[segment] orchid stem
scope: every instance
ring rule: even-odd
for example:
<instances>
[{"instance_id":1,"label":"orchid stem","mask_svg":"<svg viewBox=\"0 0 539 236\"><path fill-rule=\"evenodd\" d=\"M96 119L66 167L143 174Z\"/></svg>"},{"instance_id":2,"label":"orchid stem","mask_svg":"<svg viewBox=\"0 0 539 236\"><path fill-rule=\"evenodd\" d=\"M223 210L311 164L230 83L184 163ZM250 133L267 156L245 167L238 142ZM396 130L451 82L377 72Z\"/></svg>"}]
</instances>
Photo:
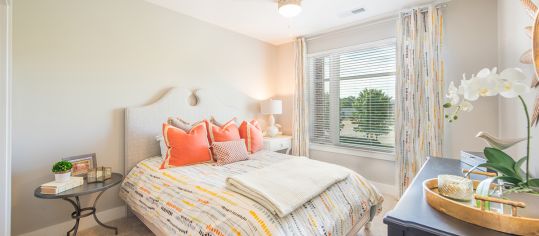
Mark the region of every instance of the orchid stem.
<instances>
[{"instance_id":1,"label":"orchid stem","mask_svg":"<svg viewBox=\"0 0 539 236\"><path fill-rule=\"evenodd\" d=\"M531 128L530 118L527 105L526 104L523 98L520 95L518 96L523 105L527 120L527 139L526 166L526 183L528 183L529 179L529 166L530 148Z\"/></svg>"}]
</instances>

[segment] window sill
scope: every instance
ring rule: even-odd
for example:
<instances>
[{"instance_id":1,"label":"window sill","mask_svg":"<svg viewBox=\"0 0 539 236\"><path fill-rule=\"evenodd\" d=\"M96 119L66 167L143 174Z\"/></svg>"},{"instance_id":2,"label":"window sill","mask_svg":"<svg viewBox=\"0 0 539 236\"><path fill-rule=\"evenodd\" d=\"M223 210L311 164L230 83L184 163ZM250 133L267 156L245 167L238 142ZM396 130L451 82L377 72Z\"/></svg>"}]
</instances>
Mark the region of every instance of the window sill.
<instances>
[{"instance_id":1,"label":"window sill","mask_svg":"<svg viewBox=\"0 0 539 236\"><path fill-rule=\"evenodd\" d=\"M329 145L314 144L310 144L310 149L321 151L336 153L354 156L381 160L395 162L396 158L394 153L385 153L370 151L356 149Z\"/></svg>"}]
</instances>

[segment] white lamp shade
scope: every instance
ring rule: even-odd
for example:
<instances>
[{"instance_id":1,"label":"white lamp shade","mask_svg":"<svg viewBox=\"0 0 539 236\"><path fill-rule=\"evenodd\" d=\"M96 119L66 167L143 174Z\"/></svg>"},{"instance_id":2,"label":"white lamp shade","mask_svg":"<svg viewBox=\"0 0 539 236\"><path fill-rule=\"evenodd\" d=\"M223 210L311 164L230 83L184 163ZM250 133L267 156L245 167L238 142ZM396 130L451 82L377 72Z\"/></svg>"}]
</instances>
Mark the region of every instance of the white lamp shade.
<instances>
[{"instance_id":1,"label":"white lamp shade","mask_svg":"<svg viewBox=\"0 0 539 236\"><path fill-rule=\"evenodd\" d=\"M281 100L277 100L270 99L263 101L261 104L261 113L264 114L282 114L282 102Z\"/></svg>"}]
</instances>

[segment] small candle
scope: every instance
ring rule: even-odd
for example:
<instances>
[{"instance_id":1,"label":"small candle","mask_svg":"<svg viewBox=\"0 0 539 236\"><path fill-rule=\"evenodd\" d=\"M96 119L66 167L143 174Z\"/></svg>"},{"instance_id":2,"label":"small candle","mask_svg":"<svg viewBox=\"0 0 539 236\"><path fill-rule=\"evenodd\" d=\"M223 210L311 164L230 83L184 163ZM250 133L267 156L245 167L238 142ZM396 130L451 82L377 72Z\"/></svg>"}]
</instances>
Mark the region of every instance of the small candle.
<instances>
[{"instance_id":1,"label":"small candle","mask_svg":"<svg viewBox=\"0 0 539 236\"><path fill-rule=\"evenodd\" d=\"M468 201L472 200L473 196L473 184L472 180L460 176L450 175L438 175L438 192L442 195L452 199L463 201Z\"/></svg>"}]
</instances>

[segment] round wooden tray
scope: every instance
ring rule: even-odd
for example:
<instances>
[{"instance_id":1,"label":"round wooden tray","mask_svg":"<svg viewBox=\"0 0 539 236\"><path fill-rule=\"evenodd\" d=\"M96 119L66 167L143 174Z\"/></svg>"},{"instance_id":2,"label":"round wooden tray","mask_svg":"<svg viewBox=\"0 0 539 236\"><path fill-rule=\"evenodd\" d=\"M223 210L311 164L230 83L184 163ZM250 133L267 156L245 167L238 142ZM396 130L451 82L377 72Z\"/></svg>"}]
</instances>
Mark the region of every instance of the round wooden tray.
<instances>
[{"instance_id":1,"label":"round wooden tray","mask_svg":"<svg viewBox=\"0 0 539 236\"><path fill-rule=\"evenodd\" d=\"M502 199L488 198L488 200L496 201L511 205L513 208L513 215L508 215L481 209L473 206L468 202L458 202L445 197L439 194L437 190L438 184L438 180L436 178L425 180L423 183L424 194L429 205L439 211L463 221L484 227L507 233L521 235L539 235L539 219L526 217L516 216L517 211L516 207L525 207L525 204ZM474 180L474 190L479 182ZM484 200L482 197L476 196L476 200Z\"/></svg>"}]
</instances>

